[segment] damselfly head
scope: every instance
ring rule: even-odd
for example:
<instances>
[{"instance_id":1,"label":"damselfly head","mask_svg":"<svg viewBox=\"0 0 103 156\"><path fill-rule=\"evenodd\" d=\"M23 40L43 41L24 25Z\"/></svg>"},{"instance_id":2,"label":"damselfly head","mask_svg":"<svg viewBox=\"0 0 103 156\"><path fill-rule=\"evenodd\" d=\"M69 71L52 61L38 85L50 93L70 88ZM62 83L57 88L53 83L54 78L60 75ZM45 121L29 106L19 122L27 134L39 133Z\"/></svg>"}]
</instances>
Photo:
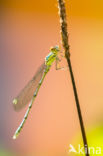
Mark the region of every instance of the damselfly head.
<instances>
[{"instance_id":1,"label":"damselfly head","mask_svg":"<svg viewBox=\"0 0 103 156\"><path fill-rule=\"evenodd\" d=\"M57 52L60 51L60 49L58 45L55 46L50 48L50 52L51 51L55 54L59 53Z\"/></svg>"}]
</instances>

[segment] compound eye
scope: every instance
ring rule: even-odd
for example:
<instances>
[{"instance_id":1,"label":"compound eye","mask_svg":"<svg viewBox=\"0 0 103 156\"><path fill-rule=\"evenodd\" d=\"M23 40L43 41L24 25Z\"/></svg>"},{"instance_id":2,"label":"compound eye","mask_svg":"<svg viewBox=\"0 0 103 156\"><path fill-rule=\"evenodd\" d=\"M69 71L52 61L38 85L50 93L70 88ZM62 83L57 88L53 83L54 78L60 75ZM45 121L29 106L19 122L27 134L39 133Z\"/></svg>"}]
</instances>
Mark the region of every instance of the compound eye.
<instances>
[{"instance_id":1,"label":"compound eye","mask_svg":"<svg viewBox=\"0 0 103 156\"><path fill-rule=\"evenodd\" d=\"M52 47L51 46L50 51L54 51L55 49L56 48Z\"/></svg>"},{"instance_id":2,"label":"compound eye","mask_svg":"<svg viewBox=\"0 0 103 156\"><path fill-rule=\"evenodd\" d=\"M55 48L55 50L59 51L59 46L57 45L53 48Z\"/></svg>"},{"instance_id":3,"label":"compound eye","mask_svg":"<svg viewBox=\"0 0 103 156\"><path fill-rule=\"evenodd\" d=\"M59 51L59 46L57 45L58 46L51 47L50 50L53 51Z\"/></svg>"}]
</instances>

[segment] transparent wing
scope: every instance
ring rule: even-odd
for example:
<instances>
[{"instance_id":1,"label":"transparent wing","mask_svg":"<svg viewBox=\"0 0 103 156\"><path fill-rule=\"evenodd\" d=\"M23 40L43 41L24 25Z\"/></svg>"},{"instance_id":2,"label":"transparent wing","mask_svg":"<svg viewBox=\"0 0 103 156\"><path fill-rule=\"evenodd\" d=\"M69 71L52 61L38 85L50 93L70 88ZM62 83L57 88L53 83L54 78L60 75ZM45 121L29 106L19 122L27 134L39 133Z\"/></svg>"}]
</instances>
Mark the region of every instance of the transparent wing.
<instances>
[{"instance_id":1,"label":"transparent wing","mask_svg":"<svg viewBox=\"0 0 103 156\"><path fill-rule=\"evenodd\" d=\"M13 101L13 105L15 110L18 111L28 104L32 98L35 91L38 86L38 84L42 77L44 70L46 67L45 63L44 62L39 68L34 76L27 84L19 94Z\"/></svg>"}]
</instances>

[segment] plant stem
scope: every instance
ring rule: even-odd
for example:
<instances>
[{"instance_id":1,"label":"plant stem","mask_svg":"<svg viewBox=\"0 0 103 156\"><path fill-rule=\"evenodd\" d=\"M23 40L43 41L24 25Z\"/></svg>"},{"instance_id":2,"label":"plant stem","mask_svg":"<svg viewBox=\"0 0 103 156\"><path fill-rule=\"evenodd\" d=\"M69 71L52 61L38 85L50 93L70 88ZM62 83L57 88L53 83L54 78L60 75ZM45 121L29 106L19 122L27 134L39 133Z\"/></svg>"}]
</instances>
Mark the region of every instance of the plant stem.
<instances>
[{"instance_id":1,"label":"plant stem","mask_svg":"<svg viewBox=\"0 0 103 156\"><path fill-rule=\"evenodd\" d=\"M86 151L85 154L87 156L89 156L88 150L88 146L87 141L85 129L83 121L83 119L80 106L78 95L76 87L76 85L73 72L70 58L70 50L68 42L68 36L67 25L66 16L66 12L64 0L57 0L58 2L59 10L60 18L61 30L62 44L65 51L65 55L68 65L68 66L70 73L72 83L75 99L76 104L79 120L81 129L84 146L84 149L87 149L87 153Z\"/></svg>"}]
</instances>

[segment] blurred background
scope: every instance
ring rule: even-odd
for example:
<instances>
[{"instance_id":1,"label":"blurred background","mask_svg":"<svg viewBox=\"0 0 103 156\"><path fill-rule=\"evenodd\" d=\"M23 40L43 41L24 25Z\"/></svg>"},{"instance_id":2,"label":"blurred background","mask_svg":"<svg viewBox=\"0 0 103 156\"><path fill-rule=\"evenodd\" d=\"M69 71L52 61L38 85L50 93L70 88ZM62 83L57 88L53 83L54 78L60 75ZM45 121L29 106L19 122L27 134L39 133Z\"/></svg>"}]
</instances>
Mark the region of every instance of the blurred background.
<instances>
[{"instance_id":1,"label":"blurred background","mask_svg":"<svg viewBox=\"0 0 103 156\"><path fill-rule=\"evenodd\" d=\"M51 155L53 156L57 155L62 156L67 154L66 152L69 146L78 134L81 136L79 122L73 93L69 71L56 71L54 65L46 77L33 106L28 119L20 135L17 140L13 140L12 137L14 133L21 121L27 108L19 112L14 112L12 105L12 100L20 91L32 77L35 73L37 69L42 63L45 57L48 53L51 46L57 45L61 45L60 28L57 3L56 0L47 1L49 0L38 1L34 0L1 0L0 3L0 156L19 155L32 156L35 152L35 156ZM77 1L73 0L66 0L67 17L69 36L69 42L71 55L71 59L81 107L86 130L87 133L91 127L97 127L103 124L103 1L101 0L96 1L92 0L88 0L84 1L80 0ZM91 137L95 139L96 134ZM90 141L89 134L88 138Z\"/></svg>"}]
</instances>

